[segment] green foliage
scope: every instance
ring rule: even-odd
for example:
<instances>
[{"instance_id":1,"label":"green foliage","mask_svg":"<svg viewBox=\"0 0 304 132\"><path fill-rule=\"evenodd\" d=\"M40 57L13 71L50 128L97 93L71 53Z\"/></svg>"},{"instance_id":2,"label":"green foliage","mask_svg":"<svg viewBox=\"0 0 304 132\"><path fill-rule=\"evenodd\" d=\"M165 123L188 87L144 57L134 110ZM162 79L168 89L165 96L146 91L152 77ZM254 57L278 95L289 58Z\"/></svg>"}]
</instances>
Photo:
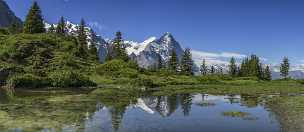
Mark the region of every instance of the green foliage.
<instances>
[{"instance_id":1,"label":"green foliage","mask_svg":"<svg viewBox=\"0 0 304 132\"><path fill-rule=\"evenodd\" d=\"M82 87L91 86L95 86L97 85L93 82L89 80L90 79L86 77L81 74L78 73L73 71L56 71L49 74L49 80L51 81L51 85L54 87Z\"/></svg>"},{"instance_id":2,"label":"green foliage","mask_svg":"<svg viewBox=\"0 0 304 132\"><path fill-rule=\"evenodd\" d=\"M32 74L24 74L20 75L15 75L13 76L6 82L7 86L15 88L35 88L44 87L49 85L49 81L48 83L47 79L36 76Z\"/></svg>"},{"instance_id":3,"label":"green foliage","mask_svg":"<svg viewBox=\"0 0 304 132\"><path fill-rule=\"evenodd\" d=\"M9 35L10 33L8 29L4 28L0 28L0 35Z\"/></svg>"},{"instance_id":4,"label":"green foliage","mask_svg":"<svg viewBox=\"0 0 304 132\"><path fill-rule=\"evenodd\" d=\"M183 54L181 62L181 73L187 75L193 75L193 69L192 69L194 64L193 63L192 56L191 52L189 48L186 48Z\"/></svg>"},{"instance_id":5,"label":"green foliage","mask_svg":"<svg viewBox=\"0 0 304 132\"><path fill-rule=\"evenodd\" d=\"M237 75L237 68L236 61L234 57L232 57L230 61L229 68L229 73L232 77L236 77Z\"/></svg>"},{"instance_id":6,"label":"green foliage","mask_svg":"<svg viewBox=\"0 0 304 132\"><path fill-rule=\"evenodd\" d=\"M208 67L207 67L205 59L203 59L202 65L200 67L200 71L202 75L207 75L208 73Z\"/></svg>"},{"instance_id":7,"label":"green foliage","mask_svg":"<svg viewBox=\"0 0 304 132\"><path fill-rule=\"evenodd\" d=\"M125 62L122 60L112 60L98 66L97 65L96 71L99 75L112 77L116 78L121 77L136 78L138 74L137 67L133 62Z\"/></svg>"},{"instance_id":8,"label":"green foliage","mask_svg":"<svg viewBox=\"0 0 304 132\"><path fill-rule=\"evenodd\" d=\"M250 58L245 58L242 62L239 73L239 76L246 77L257 77L261 80L265 79L264 78L264 74L265 68L264 70L262 65L263 65L260 61L259 57L255 55L251 55Z\"/></svg>"},{"instance_id":9,"label":"green foliage","mask_svg":"<svg viewBox=\"0 0 304 132\"><path fill-rule=\"evenodd\" d=\"M269 81L272 79L270 68L269 66L266 66L264 73L264 80Z\"/></svg>"},{"instance_id":10,"label":"green foliage","mask_svg":"<svg viewBox=\"0 0 304 132\"><path fill-rule=\"evenodd\" d=\"M54 24L51 24L50 28L48 29L48 33L55 33L56 31L55 26L54 28Z\"/></svg>"},{"instance_id":11,"label":"green foliage","mask_svg":"<svg viewBox=\"0 0 304 132\"><path fill-rule=\"evenodd\" d=\"M44 33L45 31L45 26L43 22L45 20L43 20L40 8L38 5L39 4L35 1L32 6L27 16L26 17L26 21L25 19L23 31L25 33L31 34L38 33Z\"/></svg>"},{"instance_id":12,"label":"green foliage","mask_svg":"<svg viewBox=\"0 0 304 132\"><path fill-rule=\"evenodd\" d=\"M219 76L215 75L209 75L205 76L200 76L198 79L199 82L202 83L207 84L211 84L220 83L221 82L221 78Z\"/></svg>"},{"instance_id":13,"label":"green foliage","mask_svg":"<svg viewBox=\"0 0 304 132\"><path fill-rule=\"evenodd\" d=\"M210 69L210 74L215 74L216 71L215 66L212 65Z\"/></svg>"},{"instance_id":14,"label":"green foliage","mask_svg":"<svg viewBox=\"0 0 304 132\"><path fill-rule=\"evenodd\" d=\"M284 57L280 67L281 76L285 79L288 77L289 73L290 66L289 59L286 57Z\"/></svg>"},{"instance_id":15,"label":"green foliage","mask_svg":"<svg viewBox=\"0 0 304 132\"><path fill-rule=\"evenodd\" d=\"M93 37L91 41L91 45L90 43L89 48L88 50L90 51L88 51L91 58L94 60L98 61L98 55L97 42L97 38L95 38ZM92 29L91 32L92 36L96 36L96 34Z\"/></svg>"},{"instance_id":16,"label":"green foliage","mask_svg":"<svg viewBox=\"0 0 304 132\"><path fill-rule=\"evenodd\" d=\"M132 81L132 85L142 86L146 86L151 88L152 87L158 87L162 84L160 83L159 83L154 80L152 80L154 79L150 77L145 75L142 75Z\"/></svg>"},{"instance_id":17,"label":"green foliage","mask_svg":"<svg viewBox=\"0 0 304 132\"><path fill-rule=\"evenodd\" d=\"M62 87L60 86L69 87L88 86L92 84L85 76L92 68L91 67L96 64L89 59L82 59L76 55L78 48L74 40L68 37L60 36L53 34L37 34L33 35L29 34L17 34L19 35L3 36L0 40L0 61L2 65L0 67L3 69L10 69L11 78L8 85L19 87L19 84L26 83L25 87L36 87L51 86ZM39 84L39 81L42 82L51 75L52 81L47 81L48 83ZM61 82L53 78L57 75L61 81ZM57 74L53 73L55 71L61 71ZM28 76L20 76L21 73ZM62 76L58 75L58 74L62 73ZM69 71L74 71L78 73L71 72Z\"/></svg>"},{"instance_id":18,"label":"green foliage","mask_svg":"<svg viewBox=\"0 0 304 132\"><path fill-rule=\"evenodd\" d=\"M116 31L116 37L114 39L113 45L111 50L107 53L106 60L107 61L109 61L113 59L118 59L126 61L129 61L129 58L127 53L125 49L125 46L123 44L122 34L119 30L117 33Z\"/></svg>"},{"instance_id":19,"label":"green foliage","mask_svg":"<svg viewBox=\"0 0 304 132\"><path fill-rule=\"evenodd\" d=\"M177 72L179 62L178 61L177 55L175 50L172 50L169 61L169 67L168 65L169 69L170 70L174 72Z\"/></svg>"},{"instance_id":20,"label":"green foliage","mask_svg":"<svg viewBox=\"0 0 304 132\"><path fill-rule=\"evenodd\" d=\"M86 57L88 54L87 41L87 37L85 27L86 26L85 23L84 19L81 19L80 25L78 27L77 31L78 37L77 35L78 43L79 55L82 57Z\"/></svg>"},{"instance_id":21,"label":"green foliage","mask_svg":"<svg viewBox=\"0 0 304 132\"><path fill-rule=\"evenodd\" d=\"M64 17L61 17L57 25L56 29L56 33L59 35L64 35L62 36L66 35L67 29L65 22L65 21Z\"/></svg>"}]
</instances>

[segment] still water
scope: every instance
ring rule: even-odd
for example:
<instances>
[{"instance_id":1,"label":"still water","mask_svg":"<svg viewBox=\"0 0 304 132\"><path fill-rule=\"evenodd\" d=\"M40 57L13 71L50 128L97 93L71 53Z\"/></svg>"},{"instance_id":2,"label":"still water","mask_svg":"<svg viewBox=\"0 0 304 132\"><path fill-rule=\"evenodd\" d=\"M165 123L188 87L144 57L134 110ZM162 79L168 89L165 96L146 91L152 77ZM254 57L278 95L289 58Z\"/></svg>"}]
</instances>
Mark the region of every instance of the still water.
<instances>
[{"instance_id":1,"label":"still water","mask_svg":"<svg viewBox=\"0 0 304 132\"><path fill-rule=\"evenodd\" d=\"M215 95L194 93L192 94L183 94L167 96L158 96L146 95L137 97L119 96L110 99L102 97L84 94L60 95L35 96L30 98L26 96L20 97L11 101L3 101L4 97L0 98L0 131L33 131L54 132L52 131L75 132L81 131L88 132L187 132L274 132L280 132L280 123L276 120L276 116L265 106L265 102L258 97L243 95Z\"/></svg>"}]
</instances>

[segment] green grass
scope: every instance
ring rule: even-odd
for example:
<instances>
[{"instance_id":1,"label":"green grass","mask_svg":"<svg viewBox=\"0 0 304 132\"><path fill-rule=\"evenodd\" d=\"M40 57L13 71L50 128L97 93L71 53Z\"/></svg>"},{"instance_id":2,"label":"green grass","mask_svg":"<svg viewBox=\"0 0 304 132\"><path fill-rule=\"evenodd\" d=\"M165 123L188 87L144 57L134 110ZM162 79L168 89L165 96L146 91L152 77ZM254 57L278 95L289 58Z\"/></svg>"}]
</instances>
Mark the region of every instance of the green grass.
<instances>
[{"instance_id":1,"label":"green grass","mask_svg":"<svg viewBox=\"0 0 304 132\"><path fill-rule=\"evenodd\" d=\"M304 122L304 96L285 96L281 97L275 97L271 99L268 100L266 105L274 112L277 118L280 122L283 130L281 131L288 132L303 132L304 128L303 124Z\"/></svg>"},{"instance_id":2,"label":"green grass","mask_svg":"<svg viewBox=\"0 0 304 132\"><path fill-rule=\"evenodd\" d=\"M234 83L212 84L191 85L187 85L173 86L162 87L158 89L159 91L154 93L157 95L166 94L189 93L200 93L221 94L274 94L281 93L279 94L298 93L304 93L304 85L296 81L290 80L286 81L282 80L280 81L263 82L249 83Z\"/></svg>"}]
</instances>

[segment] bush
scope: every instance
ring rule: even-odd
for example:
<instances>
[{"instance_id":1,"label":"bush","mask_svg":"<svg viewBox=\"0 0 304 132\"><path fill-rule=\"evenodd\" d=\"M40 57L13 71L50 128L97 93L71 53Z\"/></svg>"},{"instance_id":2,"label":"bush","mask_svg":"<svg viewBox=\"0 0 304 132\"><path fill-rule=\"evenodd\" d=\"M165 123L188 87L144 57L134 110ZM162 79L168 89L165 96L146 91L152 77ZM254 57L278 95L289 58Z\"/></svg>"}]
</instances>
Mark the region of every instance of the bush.
<instances>
[{"instance_id":1,"label":"bush","mask_svg":"<svg viewBox=\"0 0 304 132\"><path fill-rule=\"evenodd\" d=\"M221 82L221 78L219 76L215 75L205 75L207 76L202 76L198 77L199 82L202 83L211 84L216 83L220 83Z\"/></svg>"},{"instance_id":2,"label":"bush","mask_svg":"<svg viewBox=\"0 0 304 132\"><path fill-rule=\"evenodd\" d=\"M22 75L16 75L8 79L6 83L8 86L16 88L33 88L44 87L49 85L49 82L44 78L39 77L31 74L24 74Z\"/></svg>"},{"instance_id":3,"label":"bush","mask_svg":"<svg viewBox=\"0 0 304 132\"><path fill-rule=\"evenodd\" d=\"M239 77L235 79L240 80L251 80L258 81L260 79L256 77Z\"/></svg>"},{"instance_id":4,"label":"bush","mask_svg":"<svg viewBox=\"0 0 304 132\"><path fill-rule=\"evenodd\" d=\"M168 76L167 79L168 82L166 82L167 84L172 85L191 85L198 84L199 82L196 78L192 76L179 75L175 75L173 76Z\"/></svg>"},{"instance_id":5,"label":"bush","mask_svg":"<svg viewBox=\"0 0 304 132\"><path fill-rule=\"evenodd\" d=\"M0 29L0 34L3 35L9 35L10 34L8 30L9 29L1 28Z\"/></svg>"},{"instance_id":6,"label":"bush","mask_svg":"<svg viewBox=\"0 0 304 132\"><path fill-rule=\"evenodd\" d=\"M138 75L137 67L134 63L130 62L128 62L128 63L121 60L113 60L108 62L107 62L101 65L97 66L96 70L97 74L104 76L108 76L116 78L123 77L132 78L136 78Z\"/></svg>"},{"instance_id":7,"label":"bush","mask_svg":"<svg viewBox=\"0 0 304 132\"><path fill-rule=\"evenodd\" d=\"M144 75L142 75L140 76L133 81L132 80L132 85L142 86L151 87L159 87L160 85L160 83L155 83L153 79L151 77Z\"/></svg>"},{"instance_id":8,"label":"bush","mask_svg":"<svg viewBox=\"0 0 304 132\"><path fill-rule=\"evenodd\" d=\"M56 71L58 72L54 72L50 73L49 78L51 82L51 86L56 87L82 87L91 86L95 86L97 85L93 82L88 79L90 78L85 77L82 75L72 71Z\"/></svg>"}]
</instances>

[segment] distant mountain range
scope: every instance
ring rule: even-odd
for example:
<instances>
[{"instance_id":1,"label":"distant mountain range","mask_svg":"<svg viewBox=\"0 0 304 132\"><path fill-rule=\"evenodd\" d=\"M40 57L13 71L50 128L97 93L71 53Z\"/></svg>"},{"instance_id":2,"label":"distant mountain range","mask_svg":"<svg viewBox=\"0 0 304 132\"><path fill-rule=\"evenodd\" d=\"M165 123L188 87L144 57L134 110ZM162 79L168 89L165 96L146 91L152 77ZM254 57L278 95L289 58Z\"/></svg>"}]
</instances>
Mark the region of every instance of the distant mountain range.
<instances>
[{"instance_id":1,"label":"distant mountain range","mask_svg":"<svg viewBox=\"0 0 304 132\"><path fill-rule=\"evenodd\" d=\"M180 59L183 53L183 49L181 45L174 37L171 33L166 33L159 38L155 37L148 38L145 42L124 41L128 55L133 59L137 61L140 67L147 68L157 64L159 55L161 57L162 61L166 62L169 60L170 54L174 49L177 54L178 58ZM234 57L239 61L247 55L236 54L234 53L214 53L192 50L192 57L195 64L194 71L199 72L199 67L205 58L207 65L211 65L223 68L224 70L228 70L229 58ZM113 44L111 39L106 40L99 35L96 34L90 27L86 27L87 34L88 38L88 43L89 45L93 42L97 44L99 51L99 58L101 63L104 62L106 56L109 48ZM6 3L2 0L0 0L0 27L7 27L14 22L22 23L22 21L11 11ZM290 72L290 76L297 79L304 78L304 68L300 67ZM71 22L67 20L66 24L68 28L68 34L76 36L77 34L76 30L78 25ZM274 79L280 78L279 70L277 66L272 66L272 74ZM47 30L51 24L45 23Z\"/></svg>"}]
</instances>

